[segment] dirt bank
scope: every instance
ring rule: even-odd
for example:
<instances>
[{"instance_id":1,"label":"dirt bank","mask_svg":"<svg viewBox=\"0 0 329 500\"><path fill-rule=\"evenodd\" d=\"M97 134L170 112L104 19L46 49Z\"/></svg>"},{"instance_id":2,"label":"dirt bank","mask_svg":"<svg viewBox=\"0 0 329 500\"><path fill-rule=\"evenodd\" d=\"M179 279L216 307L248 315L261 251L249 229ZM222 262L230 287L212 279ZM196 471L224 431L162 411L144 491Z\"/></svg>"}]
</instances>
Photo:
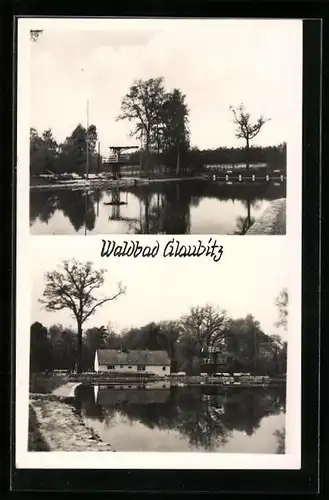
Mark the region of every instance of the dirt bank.
<instances>
[{"instance_id":1,"label":"dirt bank","mask_svg":"<svg viewBox=\"0 0 329 500\"><path fill-rule=\"evenodd\" d=\"M30 394L30 401L29 442L29 451L115 451L111 445L104 443L94 431L86 426L82 418L76 410L63 398L57 397L53 395L37 394Z\"/></svg>"},{"instance_id":2,"label":"dirt bank","mask_svg":"<svg viewBox=\"0 0 329 500\"><path fill-rule=\"evenodd\" d=\"M246 235L282 235L286 234L286 198L280 198L282 199L273 200L261 215L250 228L246 233Z\"/></svg>"}]
</instances>

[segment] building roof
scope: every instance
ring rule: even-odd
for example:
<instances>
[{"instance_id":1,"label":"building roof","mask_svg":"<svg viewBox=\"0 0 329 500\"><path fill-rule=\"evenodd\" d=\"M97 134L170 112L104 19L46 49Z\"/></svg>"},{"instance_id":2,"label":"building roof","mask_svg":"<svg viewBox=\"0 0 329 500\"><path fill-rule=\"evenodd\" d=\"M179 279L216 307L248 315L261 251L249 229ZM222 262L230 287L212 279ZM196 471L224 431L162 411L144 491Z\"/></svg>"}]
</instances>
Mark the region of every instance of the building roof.
<instances>
[{"instance_id":1,"label":"building roof","mask_svg":"<svg viewBox=\"0 0 329 500\"><path fill-rule=\"evenodd\" d=\"M98 360L100 365L115 365L119 364L126 365L155 365L170 366L170 359L168 355L167 351L163 350L154 351L142 350L132 350L128 352L123 352L118 350L104 349L99 349L95 352L97 352Z\"/></svg>"}]
</instances>

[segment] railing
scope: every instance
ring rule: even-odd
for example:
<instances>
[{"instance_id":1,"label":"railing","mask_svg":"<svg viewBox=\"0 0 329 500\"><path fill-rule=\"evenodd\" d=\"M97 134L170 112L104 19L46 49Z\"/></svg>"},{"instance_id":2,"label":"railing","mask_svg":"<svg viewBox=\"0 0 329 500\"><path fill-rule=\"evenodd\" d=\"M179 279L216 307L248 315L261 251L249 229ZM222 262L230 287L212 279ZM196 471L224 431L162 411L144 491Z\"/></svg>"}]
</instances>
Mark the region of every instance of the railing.
<instances>
[{"instance_id":1,"label":"railing","mask_svg":"<svg viewBox=\"0 0 329 500\"><path fill-rule=\"evenodd\" d=\"M131 155L123 153L125 154L112 154L109 156L107 161L110 163L119 163L129 161Z\"/></svg>"}]
</instances>

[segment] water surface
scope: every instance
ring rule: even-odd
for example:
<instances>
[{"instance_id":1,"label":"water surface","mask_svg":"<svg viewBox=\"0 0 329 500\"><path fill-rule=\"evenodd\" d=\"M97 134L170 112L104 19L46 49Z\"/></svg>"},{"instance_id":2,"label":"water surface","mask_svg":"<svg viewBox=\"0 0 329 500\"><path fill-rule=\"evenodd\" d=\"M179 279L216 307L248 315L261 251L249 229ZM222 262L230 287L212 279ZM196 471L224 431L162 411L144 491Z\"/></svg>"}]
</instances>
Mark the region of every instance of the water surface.
<instances>
[{"instance_id":1,"label":"water surface","mask_svg":"<svg viewBox=\"0 0 329 500\"><path fill-rule=\"evenodd\" d=\"M185 180L187 181L162 182L122 189L83 190L59 189L30 189L30 229L33 234L193 234L244 234L251 224L262 212L271 200L286 196L286 184L277 182L243 183L230 184L208 181Z\"/></svg>"},{"instance_id":2,"label":"water surface","mask_svg":"<svg viewBox=\"0 0 329 500\"><path fill-rule=\"evenodd\" d=\"M237 388L229 389L209 387L185 387L157 389L117 388L102 386L79 386L76 391L76 405L87 424L93 428L105 442L109 443L118 451L218 452L229 453L258 453L271 454L284 453L285 443L285 388Z\"/></svg>"}]
</instances>

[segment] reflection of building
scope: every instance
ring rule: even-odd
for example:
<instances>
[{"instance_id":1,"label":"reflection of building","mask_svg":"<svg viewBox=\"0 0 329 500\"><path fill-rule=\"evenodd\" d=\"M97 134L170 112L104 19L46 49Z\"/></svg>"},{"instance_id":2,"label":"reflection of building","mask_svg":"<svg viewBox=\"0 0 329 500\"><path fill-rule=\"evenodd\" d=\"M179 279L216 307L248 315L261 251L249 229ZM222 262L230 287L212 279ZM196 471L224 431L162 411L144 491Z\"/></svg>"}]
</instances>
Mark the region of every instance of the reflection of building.
<instances>
[{"instance_id":1,"label":"reflection of building","mask_svg":"<svg viewBox=\"0 0 329 500\"><path fill-rule=\"evenodd\" d=\"M156 403L160 404L166 402L170 394L170 390L166 389L142 390L144 389L126 389L120 390L105 388L100 388L98 392L96 402L100 405L105 407L123 403L138 404L152 404Z\"/></svg>"},{"instance_id":2,"label":"reflection of building","mask_svg":"<svg viewBox=\"0 0 329 500\"><path fill-rule=\"evenodd\" d=\"M135 350L124 352L120 350L100 349L95 352L94 369L97 372L103 372L123 374L126 373L151 373L163 377L170 374L170 368L171 362L166 350L161 351Z\"/></svg>"}]
</instances>

